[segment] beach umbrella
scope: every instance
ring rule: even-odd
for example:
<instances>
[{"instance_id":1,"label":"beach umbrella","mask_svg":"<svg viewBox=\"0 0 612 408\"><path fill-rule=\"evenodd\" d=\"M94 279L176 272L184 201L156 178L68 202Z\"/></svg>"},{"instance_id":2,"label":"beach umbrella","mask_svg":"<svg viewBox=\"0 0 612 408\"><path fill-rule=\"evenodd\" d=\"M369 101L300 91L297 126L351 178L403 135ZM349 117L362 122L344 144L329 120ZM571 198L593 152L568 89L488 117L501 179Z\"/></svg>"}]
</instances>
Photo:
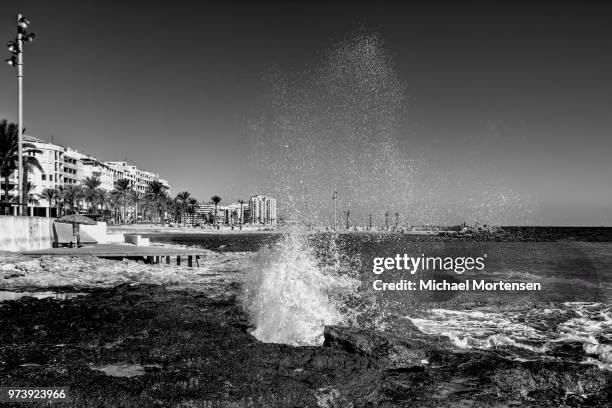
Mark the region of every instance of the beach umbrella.
<instances>
[{"instance_id":1,"label":"beach umbrella","mask_svg":"<svg viewBox=\"0 0 612 408\"><path fill-rule=\"evenodd\" d=\"M83 216L79 214L71 214L63 216L55 221L61 223L68 223L73 225L73 235L77 235L77 246L80 246L80 224L89 225L97 225L96 221L95 221L90 218Z\"/></svg>"}]
</instances>

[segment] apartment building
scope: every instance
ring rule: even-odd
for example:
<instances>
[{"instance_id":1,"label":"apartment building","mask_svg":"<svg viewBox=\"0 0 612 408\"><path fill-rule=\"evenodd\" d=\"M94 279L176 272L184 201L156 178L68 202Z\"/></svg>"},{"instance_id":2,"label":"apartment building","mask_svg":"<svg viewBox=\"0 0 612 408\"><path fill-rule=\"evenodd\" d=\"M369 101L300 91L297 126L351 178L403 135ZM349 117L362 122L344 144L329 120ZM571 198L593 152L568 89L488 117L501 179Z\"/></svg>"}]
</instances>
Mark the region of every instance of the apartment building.
<instances>
[{"instance_id":1,"label":"apartment building","mask_svg":"<svg viewBox=\"0 0 612 408\"><path fill-rule=\"evenodd\" d=\"M38 199L39 205L45 207L50 205L41 196L42 191L47 188L81 184L86 177L98 177L101 182L100 188L107 191L113 190L116 181L125 178L131 181L132 188L142 195L151 181L158 180L169 190L170 186L167 180L159 178L157 174L139 169L134 165L126 162L106 162L68 147L57 144L28 135L24 135L23 140L34 146L36 152L27 152L28 155L36 157L43 170L33 169L26 175L34 187L28 194ZM9 201L15 194L15 187L18 182L17 171L9 177ZM5 180L2 180L0 201L4 200Z\"/></svg>"},{"instance_id":2,"label":"apartment building","mask_svg":"<svg viewBox=\"0 0 612 408\"><path fill-rule=\"evenodd\" d=\"M276 199L269 196L259 195L255 195L250 198L249 203L249 208L250 222L253 224L276 224L277 220L277 216Z\"/></svg>"},{"instance_id":3,"label":"apartment building","mask_svg":"<svg viewBox=\"0 0 612 408\"><path fill-rule=\"evenodd\" d=\"M138 169L135 165L129 163L124 161L120 162L114 161L109 162L104 162L115 171L114 179L116 181L121 178L129 180L132 189L142 196L145 193L149 183L155 180L160 182L165 186L167 191L169 192L171 187L167 180L159 178L158 174Z\"/></svg>"}]
</instances>

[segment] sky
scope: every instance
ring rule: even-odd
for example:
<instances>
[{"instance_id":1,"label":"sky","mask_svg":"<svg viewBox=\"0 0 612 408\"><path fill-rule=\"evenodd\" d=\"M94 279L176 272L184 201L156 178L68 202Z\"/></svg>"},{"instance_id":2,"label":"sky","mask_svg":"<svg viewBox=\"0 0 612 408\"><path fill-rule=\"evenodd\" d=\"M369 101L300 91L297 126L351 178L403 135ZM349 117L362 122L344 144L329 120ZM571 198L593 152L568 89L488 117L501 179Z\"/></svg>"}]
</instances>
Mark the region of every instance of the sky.
<instances>
[{"instance_id":1,"label":"sky","mask_svg":"<svg viewBox=\"0 0 612 408\"><path fill-rule=\"evenodd\" d=\"M216 194L228 202L257 193L267 193L266 170L254 165L250 150L250 125L265 105L266 73L274 67L296 74L313 65L330 46L364 27L377 32L383 40L406 92L407 108L396 137L405 154L423 157L442 174L462 174L461 184L498 184L522 197L535 210L530 223L549 225L612 225L612 32L612 7L596 2L371 2L279 2L123 1L54 1L2 1L0 17L0 38L13 39L17 11L27 16L37 37L24 51L24 119L28 133L92 154L103 160L128 160L171 181L173 194L186 189L202 201ZM17 83L14 71L8 65L0 70L0 118L17 119ZM522 217L507 223L523 223Z\"/></svg>"}]
</instances>

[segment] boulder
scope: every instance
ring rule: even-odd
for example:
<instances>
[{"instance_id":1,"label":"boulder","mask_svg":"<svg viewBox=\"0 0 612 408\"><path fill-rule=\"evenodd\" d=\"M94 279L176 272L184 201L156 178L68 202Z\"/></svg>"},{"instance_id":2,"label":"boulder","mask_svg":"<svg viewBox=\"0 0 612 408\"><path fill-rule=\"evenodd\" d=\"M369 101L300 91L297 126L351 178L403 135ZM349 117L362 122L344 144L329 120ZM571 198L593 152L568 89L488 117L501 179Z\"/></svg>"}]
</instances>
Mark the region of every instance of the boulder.
<instances>
[{"instance_id":1,"label":"boulder","mask_svg":"<svg viewBox=\"0 0 612 408\"><path fill-rule=\"evenodd\" d=\"M437 351L441 348L450 349L450 342L444 339L414 331L412 337L400 337L383 332L338 326L326 326L324 330L324 346L341 350L351 353L366 355L375 359L386 369L397 369L413 367L422 367L428 364L429 355Z\"/></svg>"},{"instance_id":2,"label":"boulder","mask_svg":"<svg viewBox=\"0 0 612 408\"><path fill-rule=\"evenodd\" d=\"M575 363L552 362L525 362L519 363L514 367L509 367L496 370L490 378L497 391L498 395L513 398L523 398L541 393L564 396L568 394L574 394L584 396L603 392L608 386L611 374L595 366Z\"/></svg>"}]
</instances>

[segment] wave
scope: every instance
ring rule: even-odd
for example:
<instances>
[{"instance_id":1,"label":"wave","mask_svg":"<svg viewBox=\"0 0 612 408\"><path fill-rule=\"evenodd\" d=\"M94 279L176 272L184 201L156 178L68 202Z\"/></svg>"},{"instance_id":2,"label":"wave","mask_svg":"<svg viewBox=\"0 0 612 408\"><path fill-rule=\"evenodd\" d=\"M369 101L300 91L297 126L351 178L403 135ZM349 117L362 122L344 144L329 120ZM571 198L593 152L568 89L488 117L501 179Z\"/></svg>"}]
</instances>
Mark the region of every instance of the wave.
<instances>
[{"instance_id":1,"label":"wave","mask_svg":"<svg viewBox=\"0 0 612 408\"><path fill-rule=\"evenodd\" d=\"M332 325L347 322L348 314L342 312L343 299L355 292L360 283L357 279L339 272L341 261L336 248L328 248L327 253L332 255L323 263L315 255L306 235L295 233L285 234L283 239L271 247L260 250L252 268L247 274L244 290L243 302L256 328L251 334L261 341L297 345L319 345L323 343L323 330L326 325ZM335 245L333 239L329 245Z\"/></svg>"},{"instance_id":2,"label":"wave","mask_svg":"<svg viewBox=\"0 0 612 408\"><path fill-rule=\"evenodd\" d=\"M536 308L526 311L504 312L497 313L474 310L462 310L430 309L420 318L406 317L420 330L426 334L441 335L449 338L454 345L460 348L496 349L519 349L549 357L555 355L564 344L580 344L584 355L580 362L596 364L601 367L612 371L612 307L603 303L591 302L567 302L551 308Z\"/></svg>"}]
</instances>

